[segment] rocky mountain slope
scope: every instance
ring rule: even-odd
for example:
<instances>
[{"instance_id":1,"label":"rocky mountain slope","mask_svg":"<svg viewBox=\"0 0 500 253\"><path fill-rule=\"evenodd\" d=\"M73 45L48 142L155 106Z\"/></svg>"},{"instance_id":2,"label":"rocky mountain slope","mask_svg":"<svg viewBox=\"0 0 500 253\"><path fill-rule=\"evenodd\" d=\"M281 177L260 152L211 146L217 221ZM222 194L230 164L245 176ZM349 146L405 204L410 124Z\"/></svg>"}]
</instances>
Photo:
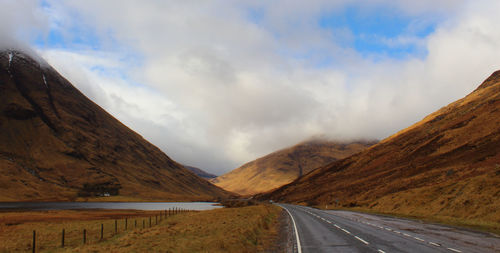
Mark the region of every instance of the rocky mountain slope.
<instances>
[{"instance_id":1,"label":"rocky mountain slope","mask_svg":"<svg viewBox=\"0 0 500 253\"><path fill-rule=\"evenodd\" d=\"M361 151L375 143L376 142L361 141L348 143L344 143L328 141L315 140L301 143L285 149L277 151L263 157L250 162L230 172L218 177L211 182L229 191L237 193L241 195L252 195L258 193L265 192L291 182L300 176L331 162L348 156Z\"/></svg>"},{"instance_id":2,"label":"rocky mountain slope","mask_svg":"<svg viewBox=\"0 0 500 253\"><path fill-rule=\"evenodd\" d=\"M185 169L186 168L197 175L198 176L205 179L209 180L217 177L216 175L209 173L203 170L196 167L184 165Z\"/></svg>"},{"instance_id":3,"label":"rocky mountain slope","mask_svg":"<svg viewBox=\"0 0 500 253\"><path fill-rule=\"evenodd\" d=\"M348 207L369 208L376 211L432 217L453 217L459 219L465 219L479 223L483 222L500 224L500 71L496 71L469 95L431 114L419 122L401 131L360 153L327 165L304 176L272 192L259 196L259 198L313 205L322 205L327 204Z\"/></svg>"},{"instance_id":4,"label":"rocky mountain slope","mask_svg":"<svg viewBox=\"0 0 500 253\"><path fill-rule=\"evenodd\" d=\"M170 158L139 135L124 125L86 97L52 68L42 61L33 58L20 51L0 51L0 201L59 200L73 200L79 197L92 197L106 195L119 196L123 199L178 200L205 200L225 196L227 192L198 177Z\"/></svg>"}]
</instances>

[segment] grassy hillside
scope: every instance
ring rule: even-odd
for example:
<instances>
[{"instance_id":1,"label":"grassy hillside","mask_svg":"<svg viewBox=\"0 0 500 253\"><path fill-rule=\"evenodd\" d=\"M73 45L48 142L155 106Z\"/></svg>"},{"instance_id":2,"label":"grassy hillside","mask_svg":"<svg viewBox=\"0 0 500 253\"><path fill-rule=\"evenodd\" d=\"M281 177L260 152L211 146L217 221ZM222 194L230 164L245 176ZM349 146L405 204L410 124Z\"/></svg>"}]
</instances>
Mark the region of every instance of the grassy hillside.
<instances>
[{"instance_id":1,"label":"grassy hillside","mask_svg":"<svg viewBox=\"0 0 500 253\"><path fill-rule=\"evenodd\" d=\"M259 198L313 205L324 205L359 208L381 212L422 217L444 217L461 220L466 223L487 224L494 227L500 227L500 71L490 76L480 87L467 96L437 111L410 127L401 131L360 153L325 166L306 175L293 182L274 191L260 196Z\"/></svg>"},{"instance_id":2,"label":"grassy hillside","mask_svg":"<svg viewBox=\"0 0 500 253\"><path fill-rule=\"evenodd\" d=\"M361 151L375 143L362 141L349 143L344 143L329 141L315 140L301 143L289 148L280 150L248 163L230 172L218 177L212 181L215 185L219 186L229 191L244 195L251 195L271 190L291 182L300 176L331 162L348 156Z\"/></svg>"},{"instance_id":3,"label":"grassy hillside","mask_svg":"<svg viewBox=\"0 0 500 253\"><path fill-rule=\"evenodd\" d=\"M124 125L86 97L51 67L37 61L23 53L15 51L2 51L0 58L0 201L59 200L71 200L107 195L152 200L206 200L227 196L227 192L198 177L171 159L160 150Z\"/></svg>"}]
</instances>

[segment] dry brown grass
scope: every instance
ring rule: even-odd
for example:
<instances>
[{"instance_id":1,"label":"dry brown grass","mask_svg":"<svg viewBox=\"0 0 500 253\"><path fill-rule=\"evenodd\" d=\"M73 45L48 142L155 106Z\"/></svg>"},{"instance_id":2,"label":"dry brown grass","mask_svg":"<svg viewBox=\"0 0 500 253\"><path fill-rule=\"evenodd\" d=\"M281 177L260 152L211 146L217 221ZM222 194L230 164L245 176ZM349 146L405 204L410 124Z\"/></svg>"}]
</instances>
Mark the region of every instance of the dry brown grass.
<instances>
[{"instance_id":1,"label":"dry brown grass","mask_svg":"<svg viewBox=\"0 0 500 253\"><path fill-rule=\"evenodd\" d=\"M155 225L155 218L152 219L153 226L149 227L149 218L129 218L129 231L124 231L124 219L119 220L119 234L114 236L114 219L129 216L147 216L155 213L150 212L130 211L70 211L26 212L22 213L10 212L0 213L0 252L12 252L27 251L31 249L31 238L33 229L37 229L38 239L38 250L45 252L258 252L267 250L274 247L277 233L277 218L281 208L270 205L259 205L239 208L218 209L208 211L184 213L169 217ZM60 248L62 228L66 228L66 248ZM88 245L82 245L82 233L83 227L87 229L88 237ZM105 227L105 241L99 241L101 222ZM142 229L142 220L146 221L147 228ZM138 228L134 228L134 219L138 220Z\"/></svg>"},{"instance_id":2,"label":"dry brown grass","mask_svg":"<svg viewBox=\"0 0 500 253\"><path fill-rule=\"evenodd\" d=\"M83 229L87 229L87 241L90 243L97 243L100 239L100 225L104 224L104 239L111 239L114 235L114 226L115 218L118 222L118 233L124 232L124 219L128 217L128 229L134 228L134 221L135 219L142 228L142 220L146 220L149 226L149 217L153 215L158 215L159 212L153 212L126 210L68 210L66 211L32 211L22 212L9 211L0 213L0 248L0 252L12 252L27 251L31 249L32 235L33 230L37 230L37 248L42 251L50 251L58 248L61 244L61 235L62 229L65 229L65 244L68 247L76 247L82 243L82 237Z\"/></svg>"},{"instance_id":3,"label":"dry brown grass","mask_svg":"<svg viewBox=\"0 0 500 253\"><path fill-rule=\"evenodd\" d=\"M106 242L67 250L73 252L177 252L262 252L274 246L277 232L277 218L280 211L279 207L268 205L259 205L249 207L222 209L184 214L169 219L160 225L144 230L135 230Z\"/></svg>"}]
</instances>

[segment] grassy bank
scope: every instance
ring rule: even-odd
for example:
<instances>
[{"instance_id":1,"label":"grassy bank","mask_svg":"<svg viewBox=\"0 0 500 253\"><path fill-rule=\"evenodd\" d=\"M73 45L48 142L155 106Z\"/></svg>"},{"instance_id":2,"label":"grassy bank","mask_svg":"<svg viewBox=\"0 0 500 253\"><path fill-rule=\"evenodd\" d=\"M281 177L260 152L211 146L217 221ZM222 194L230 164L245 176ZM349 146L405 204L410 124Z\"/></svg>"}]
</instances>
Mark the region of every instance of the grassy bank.
<instances>
[{"instance_id":1,"label":"grassy bank","mask_svg":"<svg viewBox=\"0 0 500 253\"><path fill-rule=\"evenodd\" d=\"M145 252L149 251L158 252L254 252L267 251L275 246L277 231L277 219L281 208L270 205L257 205L248 207L219 209L207 211L183 213L163 219L156 226L154 215L152 220L153 226L149 227L149 216L158 213L127 211L80 211L26 212L22 213L8 212L0 213L0 252L26 251L31 249L31 238L33 229L37 229L37 248L43 252ZM114 218L129 217L127 231L124 230L124 219L118 219L118 234L114 235ZM61 232L64 227L66 232L66 245L64 249L60 248L61 240ZM82 230L87 228L87 245L82 244ZM100 241L100 224L104 224L105 240ZM141 228L144 220L146 228ZM134 227L137 219L137 228Z\"/></svg>"}]
</instances>

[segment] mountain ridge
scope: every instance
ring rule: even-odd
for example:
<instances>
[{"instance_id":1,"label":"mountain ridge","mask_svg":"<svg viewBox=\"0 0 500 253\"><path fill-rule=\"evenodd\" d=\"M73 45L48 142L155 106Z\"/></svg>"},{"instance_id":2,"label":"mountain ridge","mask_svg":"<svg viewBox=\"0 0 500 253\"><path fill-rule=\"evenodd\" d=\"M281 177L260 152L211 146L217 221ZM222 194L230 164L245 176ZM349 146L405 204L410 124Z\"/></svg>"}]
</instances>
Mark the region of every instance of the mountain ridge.
<instances>
[{"instance_id":1,"label":"mountain ridge","mask_svg":"<svg viewBox=\"0 0 500 253\"><path fill-rule=\"evenodd\" d=\"M90 100L55 70L47 64L17 50L5 50L0 52L0 166L3 173L0 177L0 201L69 200L101 196L107 194L136 199L159 200L207 200L227 196L227 192L199 178L169 157L160 150ZM11 195L15 189L22 190L16 195Z\"/></svg>"},{"instance_id":2,"label":"mountain ridge","mask_svg":"<svg viewBox=\"0 0 500 253\"><path fill-rule=\"evenodd\" d=\"M199 168L191 166L186 165L182 165L186 168L197 175L198 176L205 179L209 180L217 177L216 175L209 173Z\"/></svg>"},{"instance_id":3,"label":"mountain ridge","mask_svg":"<svg viewBox=\"0 0 500 253\"><path fill-rule=\"evenodd\" d=\"M365 208L381 212L430 217L445 216L477 223L488 222L500 223L500 192L497 187L500 183L500 72L496 71L475 90L467 96L452 103L427 116L419 122L392 135L362 152L319 168L276 190L257 196L257 198L313 205L324 205Z\"/></svg>"},{"instance_id":4,"label":"mountain ridge","mask_svg":"<svg viewBox=\"0 0 500 253\"><path fill-rule=\"evenodd\" d=\"M241 195L251 195L271 190L288 183L300 176L307 173L316 168L338 159L343 158L358 152L374 144L376 141L363 141L339 142L317 139L300 142L293 146L276 151L250 162L246 163L234 170L211 180L215 184L229 191L237 193Z\"/></svg>"}]
</instances>

